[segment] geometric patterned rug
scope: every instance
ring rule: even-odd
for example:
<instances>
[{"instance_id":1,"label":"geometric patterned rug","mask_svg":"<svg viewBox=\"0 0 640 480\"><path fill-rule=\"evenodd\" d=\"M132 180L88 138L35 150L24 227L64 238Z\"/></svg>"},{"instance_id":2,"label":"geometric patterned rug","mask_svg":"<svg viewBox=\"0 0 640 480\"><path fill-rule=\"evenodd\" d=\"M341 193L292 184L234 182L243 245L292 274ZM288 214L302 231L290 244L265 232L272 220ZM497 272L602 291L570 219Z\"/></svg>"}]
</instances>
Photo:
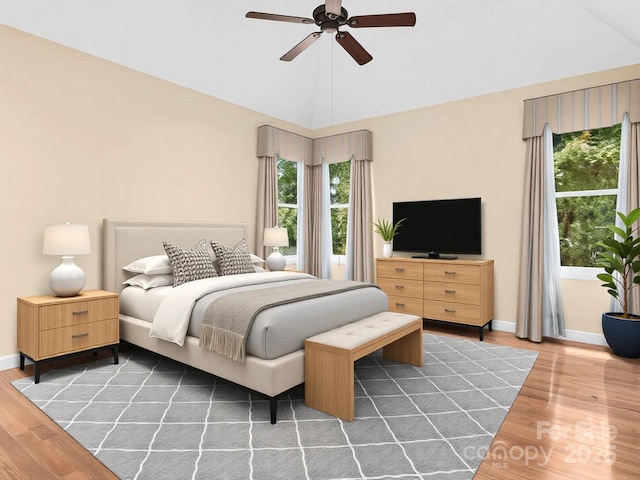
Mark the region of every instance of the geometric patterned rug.
<instances>
[{"instance_id":1,"label":"geometric patterned rug","mask_svg":"<svg viewBox=\"0 0 640 480\"><path fill-rule=\"evenodd\" d=\"M356 362L355 377L355 421L346 422L305 406L303 386L278 401L277 425L270 424L269 403L263 396L190 367L130 345L123 345L118 366L109 358L46 371L36 386L30 376L13 382L14 386L121 479L252 479L400 479L459 480L472 478L537 358L538 352L424 333L424 367L419 367L383 361L380 350Z\"/></svg>"}]
</instances>

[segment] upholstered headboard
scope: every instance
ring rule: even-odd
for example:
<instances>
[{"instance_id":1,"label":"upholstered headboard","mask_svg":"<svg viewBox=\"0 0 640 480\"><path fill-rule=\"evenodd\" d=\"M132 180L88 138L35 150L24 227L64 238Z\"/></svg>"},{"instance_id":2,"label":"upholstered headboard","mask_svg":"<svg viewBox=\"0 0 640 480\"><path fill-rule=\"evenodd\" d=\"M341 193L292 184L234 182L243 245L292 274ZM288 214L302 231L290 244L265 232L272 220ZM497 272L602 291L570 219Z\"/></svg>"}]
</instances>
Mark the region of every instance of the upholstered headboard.
<instances>
[{"instance_id":1,"label":"upholstered headboard","mask_svg":"<svg viewBox=\"0 0 640 480\"><path fill-rule=\"evenodd\" d=\"M163 240L186 248L191 248L201 239L212 240L230 245L234 244L245 237L246 225L238 223L202 222L149 220L108 219L103 219L103 230L102 289L119 293L123 287L122 283L131 275L121 269L134 260L147 256L164 254Z\"/></svg>"}]
</instances>

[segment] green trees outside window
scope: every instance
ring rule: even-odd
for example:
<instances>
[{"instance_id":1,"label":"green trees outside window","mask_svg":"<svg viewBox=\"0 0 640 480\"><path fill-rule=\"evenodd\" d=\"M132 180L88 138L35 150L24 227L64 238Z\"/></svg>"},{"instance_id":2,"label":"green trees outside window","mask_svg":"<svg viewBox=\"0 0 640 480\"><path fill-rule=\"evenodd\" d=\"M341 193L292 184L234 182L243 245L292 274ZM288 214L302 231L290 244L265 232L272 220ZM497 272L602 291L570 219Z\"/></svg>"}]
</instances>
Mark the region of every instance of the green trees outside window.
<instances>
[{"instance_id":1,"label":"green trees outside window","mask_svg":"<svg viewBox=\"0 0 640 480\"><path fill-rule=\"evenodd\" d=\"M606 226L615 222L618 177L621 135L621 125L615 125L611 127L554 135L554 165L561 262L562 266L595 267L597 252L601 250L597 243L612 234Z\"/></svg>"},{"instance_id":2,"label":"green trees outside window","mask_svg":"<svg viewBox=\"0 0 640 480\"><path fill-rule=\"evenodd\" d=\"M329 164L330 183L329 187L330 191L331 219L332 237L333 255L346 255L346 243L348 212L350 185L350 173L351 161Z\"/></svg>"},{"instance_id":3,"label":"green trees outside window","mask_svg":"<svg viewBox=\"0 0 640 480\"><path fill-rule=\"evenodd\" d=\"M288 229L289 247L280 249L283 255L296 255L297 245L297 227L299 211L298 196L298 163L278 157L277 162L278 188L278 224ZM333 255L346 255L346 243L350 182L350 175L351 161L329 164L329 186Z\"/></svg>"},{"instance_id":4,"label":"green trees outside window","mask_svg":"<svg viewBox=\"0 0 640 480\"><path fill-rule=\"evenodd\" d=\"M278 189L278 220L279 226L285 227L288 231L289 247L281 247L280 251L284 255L296 255L297 247L298 198L297 163L283 159L278 156L277 161Z\"/></svg>"}]
</instances>

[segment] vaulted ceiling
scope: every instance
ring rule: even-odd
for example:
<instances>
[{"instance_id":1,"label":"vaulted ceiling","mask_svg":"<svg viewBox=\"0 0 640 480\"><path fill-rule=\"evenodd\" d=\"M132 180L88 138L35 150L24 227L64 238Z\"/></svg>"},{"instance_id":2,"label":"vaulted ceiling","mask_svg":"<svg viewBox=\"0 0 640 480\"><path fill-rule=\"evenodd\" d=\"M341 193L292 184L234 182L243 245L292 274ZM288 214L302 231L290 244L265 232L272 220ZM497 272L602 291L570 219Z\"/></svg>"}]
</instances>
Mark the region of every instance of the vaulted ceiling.
<instances>
[{"instance_id":1,"label":"vaulted ceiling","mask_svg":"<svg viewBox=\"0 0 640 480\"><path fill-rule=\"evenodd\" d=\"M324 3L319 0L0 0L0 23L253 110L313 129L588 73L640 63L640 30L636 25L640 14L640 0L345 0L341 3L350 16L404 12L416 12L416 27L358 28L343 27L374 57L372 61L360 67L335 40L333 34L324 35L290 63L278 59L309 34L319 30L317 26L244 18L248 10L311 18L314 8Z\"/></svg>"}]
</instances>

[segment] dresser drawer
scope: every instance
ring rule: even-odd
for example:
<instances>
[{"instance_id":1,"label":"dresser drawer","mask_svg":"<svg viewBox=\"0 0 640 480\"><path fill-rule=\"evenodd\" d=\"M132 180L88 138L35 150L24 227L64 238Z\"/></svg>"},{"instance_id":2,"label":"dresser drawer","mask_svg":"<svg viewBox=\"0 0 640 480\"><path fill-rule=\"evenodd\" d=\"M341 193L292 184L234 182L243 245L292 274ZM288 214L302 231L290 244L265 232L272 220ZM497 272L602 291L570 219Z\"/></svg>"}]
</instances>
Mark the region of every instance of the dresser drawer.
<instances>
[{"instance_id":1,"label":"dresser drawer","mask_svg":"<svg viewBox=\"0 0 640 480\"><path fill-rule=\"evenodd\" d=\"M39 330L45 330L76 325L86 323L109 319L118 318L118 302L117 298L105 298L100 299L42 306L39 311Z\"/></svg>"},{"instance_id":2,"label":"dresser drawer","mask_svg":"<svg viewBox=\"0 0 640 480\"><path fill-rule=\"evenodd\" d=\"M406 279L419 280L423 280L423 267L420 263L405 261L407 262L399 261L379 261L377 264L377 277L388 277Z\"/></svg>"},{"instance_id":3,"label":"dresser drawer","mask_svg":"<svg viewBox=\"0 0 640 480\"><path fill-rule=\"evenodd\" d=\"M423 297L423 280L413 280L390 278L378 278L378 284L380 287L387 295L392 296L410 297L422 299Z\"/></svg>"},{"instance_id":4,"label":"dresser drawer","mask_svg":"<svg viewBox=\"0 0 640 480\"><path fill-rule=\"evenodd\" d=\"M479 266L462 264L449 263L443 264L434 263L434 264L424 264L424 281L431 281L473 284L481 285L481 271Z\"/></svg>"},{"instance_id":5,"label":"dresser drawer","mask_svg":"<svg viewBox=\"0 0 640 480\"><path fill-rule=\"evenodd\" d=\"M95 347L105 345L114 344L119 341L118 334L118 318L105 320L43 331L39 332L39 348L40 358L45 358L89 349Z\"/></svg>"},{"instance_id":6,"label":"dresser drawer","mask_svg":"<svg viewBox=\"0 0 640 480\"><path fill-rule=\"evenodd\" d=\"M482 325L480 314L480 310L479 306L458 303L434 301L424 301L424 318L433 319L478 326Z\"/></svg>"},{"instance_id":7,"label":"dresser drawer","mask_svg":"<svg viewBox=\"0 0 640 480\"><path fill-rule=\"evenodd\" d=\"M415 315L423 318L423 300L419 298L404 297L392 295L388 295L389 305L389 310L393 312L403 313Z\"/></svg>"},{"instance_id":8,"label":"dresser drawer","mask_svg":"<svg viewBox=\"0 0 640 480\"><path fill-rule=\"evenodd\" d=\"M481 289L479 285L455 283L433 282L424 282L424 299L448 302L453 303L461 303L473 305L479 305L481 297Z\"/></svg>"}]
</instances>

